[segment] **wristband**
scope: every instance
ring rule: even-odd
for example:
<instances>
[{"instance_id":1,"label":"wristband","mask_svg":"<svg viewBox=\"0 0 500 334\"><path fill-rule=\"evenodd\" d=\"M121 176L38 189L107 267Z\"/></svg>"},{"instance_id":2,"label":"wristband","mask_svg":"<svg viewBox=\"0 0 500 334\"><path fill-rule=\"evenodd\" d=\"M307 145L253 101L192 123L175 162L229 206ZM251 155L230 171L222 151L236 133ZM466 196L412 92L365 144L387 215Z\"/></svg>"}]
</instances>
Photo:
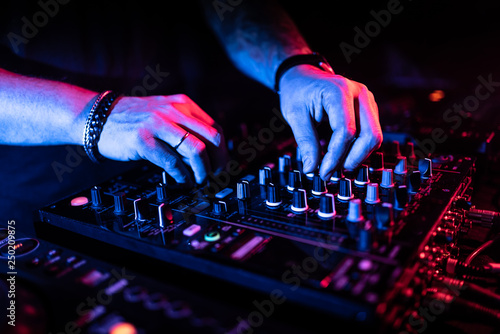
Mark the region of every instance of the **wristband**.
<instances>
[{"instance_id":1,"label":"wristband","mask_svg":"<svg viewBox=\"0 0 500 334\"><path fill-rule=\"evenodd\" d=\"M108 117L111 106L118 96L119 95L111 91L106 91L99 94L93 104L86 122L83 143L84 149L91 161L97 163L98 163L105 158L99 153L97 145L104 125Z\"/></svg>"},{"instance_id":2,"label":"wristband","mask_svg":"<svg viewBox=\"0 0 500 334\"><path fill-rule=\"evenodd\" d=\"M313 54L305 54L295 55L288 58L283 61L279 66L276 72L275 79L275 90L278 94L280 93L279 86L280 80L284 73L293 67L299 65L306 64L315 66L325 71L333 73L333 71L331 67L324 56L316 52L311 53Z\"/></svg>"}]
</instances>

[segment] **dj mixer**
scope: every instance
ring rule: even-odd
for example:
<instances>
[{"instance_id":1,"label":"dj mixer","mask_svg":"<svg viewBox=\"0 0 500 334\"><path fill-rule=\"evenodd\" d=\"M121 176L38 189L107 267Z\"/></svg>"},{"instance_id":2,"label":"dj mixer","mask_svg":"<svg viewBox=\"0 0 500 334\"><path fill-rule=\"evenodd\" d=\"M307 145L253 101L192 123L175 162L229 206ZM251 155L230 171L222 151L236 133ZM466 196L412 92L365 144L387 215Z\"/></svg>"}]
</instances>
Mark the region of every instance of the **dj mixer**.
<instances>
[{"instance_id":1,"label":"dj mixer","mask_svg":"<svg viewBox=\"0 0 500 334\"><path fill-rule=\"evenodd\" d=\"M486 220L490 229L498 217L497 213L477 210L470 204L475 165L474 157L443 155L415 157L412 143L387 142L355 170L337 170L327 182L323 181L317 173L303 173L300 156L293 145L270 152L265 159L245 166L231 160L228 169L210 177L210 182L203 186L187 189L177 184L160 168L147 163L109 180L78 192L39 210L38 229L50 236L67 233L70 246L81 238L84 251L103 256L107 253L112 261L132 265L133 261L151 269L150 273L174 272L189 286L202 286L218 291L218 296L229 295L250 307L237 318L246 326L245 332L263 332L280 309L293 309L285 316L291 323L296 318L319 317L328 323L336 321L382 333L419 332L429 321L422 309L436 313L464 312L494 327L499 325L500 311L450 293L452 287L466 285L477 287L477 295L499 303L496 293L477 284L478 280L496 280L499 270L494 262L477 266L463 260L468 248L460 244L475 227L484 228Z\"/></svg>"}]
</instances>

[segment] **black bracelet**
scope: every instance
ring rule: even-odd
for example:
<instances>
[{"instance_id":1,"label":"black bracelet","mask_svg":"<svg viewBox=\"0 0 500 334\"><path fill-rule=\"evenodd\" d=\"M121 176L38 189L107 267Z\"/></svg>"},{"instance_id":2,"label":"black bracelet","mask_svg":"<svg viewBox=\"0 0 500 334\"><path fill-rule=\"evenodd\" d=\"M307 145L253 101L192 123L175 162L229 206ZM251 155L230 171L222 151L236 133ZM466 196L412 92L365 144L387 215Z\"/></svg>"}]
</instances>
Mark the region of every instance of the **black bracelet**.
<instances>
[{"instance_id":1,"label":"black bracelet","mask_svg":"<svg viewBox=\"0 0 500 334\"><path fill-rule=\"evenodd\" d=\"M278 94L280 93L279 86L280 81L285 72L291 68L298 65L307 64L315 66L323 70L333 73L333 71L331 67L324 56L316 52L311 53L313 54L301 54L292 56L284 60L279 66L276 72L275 79L275 90Z\"/></svg>"},{"instance_id":2,"label":"black bracelet","mask_svg":"<svg viewBox=\"0 0 500 334\"><path fill-rule=\"evenodd\" d=\"M97 145L104 125L108 117L111 106L118 96L119 95L111 91L105 91L98 95L91 109L85 125L83 144L85 151L90 159L93 163L98 163L105 158L99 153Z\"/></svg>"}]
</instances>

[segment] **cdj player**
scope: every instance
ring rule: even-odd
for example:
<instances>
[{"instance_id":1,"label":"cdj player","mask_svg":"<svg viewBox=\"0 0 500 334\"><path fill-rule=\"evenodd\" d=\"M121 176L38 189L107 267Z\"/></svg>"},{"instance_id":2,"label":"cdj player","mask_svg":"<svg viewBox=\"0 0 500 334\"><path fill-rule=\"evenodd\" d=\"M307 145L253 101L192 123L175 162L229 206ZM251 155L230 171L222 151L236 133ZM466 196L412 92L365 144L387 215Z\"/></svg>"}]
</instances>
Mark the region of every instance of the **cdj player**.
<instances>
[{"instance_id":1,"label":"cdj player","mask_svg":"<svg viewBox=\"0 0 500 334\"><path fill-rule=\"evenodd\" d=\"M485 333L494 333L500 326L500 298L498 294L499 258L490 252L498 239L499 213L476 209L471 203L476 159L468 156L437 155L421 158L415 156L412 143L387 142L355 170L337 170L327 183L316 173L304 173L293 141L288 141L251 165L232 164L238 167L215 176L203 187L184 189L159 168L146 162L109 180L78 192L40 209L36 223L37 237L16 238L18 292L24 298L23 316L29 324L41 323L40 328L52 333L166 333L165 327L176 333L327 333L332 325L381 333L416 333L455 329L457 324L465 334L481 328ZM5 229L1 249L2 261L8 262L8 233Z\"/></svg>"}]
</instances>

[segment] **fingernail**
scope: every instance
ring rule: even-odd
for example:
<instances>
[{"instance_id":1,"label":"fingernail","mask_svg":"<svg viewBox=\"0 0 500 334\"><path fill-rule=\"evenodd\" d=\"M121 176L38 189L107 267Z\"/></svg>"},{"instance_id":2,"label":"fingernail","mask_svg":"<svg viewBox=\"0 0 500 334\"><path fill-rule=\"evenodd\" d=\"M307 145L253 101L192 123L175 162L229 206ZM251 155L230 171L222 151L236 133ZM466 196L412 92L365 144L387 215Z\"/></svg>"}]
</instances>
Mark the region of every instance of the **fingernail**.
<instances>
[{"instance_id":1,"label":"fingernail","mask_svg":"<svg viewBox=\"0 0 500 334\"><path fill-rule=\"evenodd\" d=\"M327 173L324 179L322 180L326 181L329 181L333 174L333 170L332 172Z\"/></svg>"}]
</instances>

